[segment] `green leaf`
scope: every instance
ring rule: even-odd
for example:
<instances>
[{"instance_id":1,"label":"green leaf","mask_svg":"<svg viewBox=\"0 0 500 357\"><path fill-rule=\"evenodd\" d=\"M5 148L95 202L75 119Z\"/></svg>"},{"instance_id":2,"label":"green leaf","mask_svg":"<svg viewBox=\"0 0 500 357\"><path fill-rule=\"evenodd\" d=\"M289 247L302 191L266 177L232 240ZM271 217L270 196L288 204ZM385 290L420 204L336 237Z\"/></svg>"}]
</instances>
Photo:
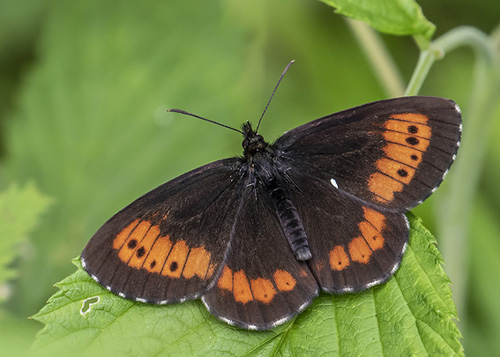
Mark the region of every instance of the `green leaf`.
<instances>
[{"instance_id":1,"label":"green leaf","mask_svg":"<svg viewBox=\"0 0 500 357\"><path fill-rule=\"evenodd\" d=\"M27 237L30 232L35 227L39 220L40 215L46 210L50 202L49 198L43 195L37 190L33 184L27 184L24 188L20 188L13 183L8 189L0 194L0 295L0 301L4 300L7 288L4 285L2 292L2 285L15 276L15 270L8 267L20 253L20 245Z\"/></svg>"},{"instance_id":2,"label":"green leaf","mask_svg":"<svg viewBox=\"0 0 500 357\"><path fill-rule=\"evenodd\" d=\"M318 355L324 353L334 355L463 355L462 348L459 342L460 334L454 322L456 315L448 280L441 266L442 260L435 246L435 240L416 217L409 213L412 228L409 247L406 252L401 267L394 277L387 283L357 294L335 295L322 294L307 310L290 322L271 331L261 332L252 332L229 326L210 315L199 300L167 306L148 305L126 300L112 294L93 281L80 266L79 258L73 261L79 270L58 284L60 291L50 298L47 304L34 318L44 323L45 327L39 334L34 348L40 352L52 352L63 351L67 354L80 353L87 355L113 353L133 355L240 355L251 354L274 355Z\"/></svg>"},{"instance_id":3,"label":"green leaf","mask_svg":"<svg viewBox=\"0 0 500 357\"><path fill-rule=\"evenodd\" d=\"M349 17L363 21L367 23L379 31L386 33L397 35L416 35L421 34L430 40L435 29L435 26L425 18L419 5L413 0L320 0L325 3L336 8L336 12Z\"/></svg>"}]
</instances>

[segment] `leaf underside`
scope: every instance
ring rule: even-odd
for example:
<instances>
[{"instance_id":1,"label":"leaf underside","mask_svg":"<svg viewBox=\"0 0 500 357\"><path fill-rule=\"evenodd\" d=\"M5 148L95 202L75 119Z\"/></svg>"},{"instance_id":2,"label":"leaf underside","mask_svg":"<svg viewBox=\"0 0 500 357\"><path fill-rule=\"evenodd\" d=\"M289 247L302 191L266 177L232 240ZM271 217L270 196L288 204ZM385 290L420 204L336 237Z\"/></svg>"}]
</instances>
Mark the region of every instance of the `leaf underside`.
<instances>
[{"instance_id":1,"label":"leaf underside","mask_svg":"<svg viewBox=\"0 0 500 357\"><path fill-rule=\"evenodd\" d=\"M423 35L429 40L434 32L435 26L425 18L419 5L413 0L329 0L321 0L325 3L335 8L337 13L359 20L363 21L379 31L390 34L397 35Z\"/></svg>"}]
</instances>

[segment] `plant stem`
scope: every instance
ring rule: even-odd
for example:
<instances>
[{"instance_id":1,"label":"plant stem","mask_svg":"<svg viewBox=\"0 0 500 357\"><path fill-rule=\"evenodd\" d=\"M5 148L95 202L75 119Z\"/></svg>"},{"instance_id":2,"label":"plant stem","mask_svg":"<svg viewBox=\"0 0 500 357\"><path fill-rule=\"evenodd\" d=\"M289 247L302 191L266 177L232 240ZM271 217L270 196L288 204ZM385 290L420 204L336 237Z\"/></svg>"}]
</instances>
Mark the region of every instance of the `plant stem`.
<instances>
[{"instance_id":1,"label":"plant stem","mask_svg":"<svg viewBox=\"0 0 500 357\"><path fill-rule=\"evenodd\" d=\"M419 92L424 81L428 74L430 69L436 60L437 56L437 51L431 47L430 49L420 52L419 58L415 69L405 92L405 96L417 95Z\"/></svg>"}]
</instances>

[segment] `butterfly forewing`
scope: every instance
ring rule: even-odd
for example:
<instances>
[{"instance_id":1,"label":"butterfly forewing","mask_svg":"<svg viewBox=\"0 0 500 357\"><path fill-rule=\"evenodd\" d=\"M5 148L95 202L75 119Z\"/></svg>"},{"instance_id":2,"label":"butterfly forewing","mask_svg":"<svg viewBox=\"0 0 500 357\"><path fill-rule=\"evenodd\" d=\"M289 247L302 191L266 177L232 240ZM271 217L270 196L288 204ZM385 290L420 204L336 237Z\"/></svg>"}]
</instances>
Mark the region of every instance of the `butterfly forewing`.
<instances>
[{"instance_id":1,"label":"butterfly forewing","mask_svg":"<svg viewBox=\"0 0 500 357\"><path fill-rule=\"evenodd\" d=\"M439 186L455 157L459 144L461 132L461 115L455 103L447 99L432 97L404 97L366 104L321 118L289 131L276 141L274 145L283 161L289 161L291 165L300 166L302 170L331 183L336 188L367 202L378 206L403 212L419 204Z\"/></svg>"},{"instance_id":2,"label":"butterfly forewing","mask_svg":"<svg viewBox=\"0 0 500 357\"><path fill-rule=\"evenodd\" d=\"M174 302L198 297L207 289L217 276L224 260L235 218L239 201L235 193L238 189L238 159L228 159L209 164L166 183L143 196L115 215L97 231L82 253L82 263L89 274L102 285L121 296L142 301L158 303Z\"/></svg>"}]
</instances>

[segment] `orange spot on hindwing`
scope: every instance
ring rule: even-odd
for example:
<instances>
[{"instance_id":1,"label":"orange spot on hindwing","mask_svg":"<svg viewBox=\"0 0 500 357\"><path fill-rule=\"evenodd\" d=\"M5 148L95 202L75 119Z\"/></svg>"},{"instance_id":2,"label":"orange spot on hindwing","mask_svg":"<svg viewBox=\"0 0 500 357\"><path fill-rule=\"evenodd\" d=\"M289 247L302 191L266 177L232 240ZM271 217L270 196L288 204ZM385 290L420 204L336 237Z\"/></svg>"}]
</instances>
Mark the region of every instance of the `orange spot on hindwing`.
<instances>
[{"instance_id":1,"label":"orange spot on hindwing","mask_svg":"<svg viewBox=\"0 0 500 357\"><path fill-rule=\"evenodd\" d=\"M248 279L244 271L240 270L240 271L233 273L233 294L236 301L244 304L248 302L253 300L252 292L250 286Z\"/></svg>"},{"instance_id":2,"label":"orange spot on hindwing","mask_svg":"<svg viewBox=\"0 0 500 357\"><path fill-rule=\"evenodd\" d=\"M277 270L273 275L275 283L277 287L280 291L290 291L294 289L296 284L296 279L288 272L284 270Z\"/></svg>"},{"instance_id":3,"label":"orange spot on hindwing","mask_svg":"<svg viewBox=\"0 0 500 357\"><path fill-rule=\"evenodd\" d=\"M261 278L251 279L251 288L253 295L255 299L264 303L268 303L271 302L276 294L276 291L271 281L267 279Z\"/></svg>"},{"instance_id":4,"label":"orange spot on hindwing","mask_svg":"<svg viewBox=\"0 0 500 357\"><path fill-rule=\"evenodd\" d=\"M382 233L386 226L386 218L382 213L363 206L364 218L358 225L361 236L352 238L346 247L339 245L334 246L329 255L331 269L335 271L341 271L345 269L350 265L352 261L367 265L372 255L375 251L383 248L385 240Z\"/></svg>"},{"instance_id":5,"label":"orange spot on hindwing","mask_svg":"<svg viewBox=\"0 0 500 357\"><path fill-rule=\"evenodd\" d=\"M383 137L386 143L382 149L385 155L376 162L375 165L377 171L370 175L367 182L369 190L374 194L374 199L381 203L388 203L394 200L394 193L403 191L405 185L409 184L415 176L416 170L422 161L422 156L426 151L429 145L432 134L432 129L428 124L429 117L423 114L415 113L401 113L391 115L389 119L384 122L384 128Z\"/></svg>"},{"instance_id":6,"label":"orange spot on hindwing","mask_svg":"<svg viewBox=\"0 0 500 357\"><path fill-rule=\"evenodd\" d=\"M276 270L271 279L260 277L253 279L249 279L243 270L238 271L233 273L231 269L225 266L217 283L219 289L231 292L236 302L244 304L253 301L261 302L267 304L271 302L279 291L285 292L292 291L295 287L297 283L296 279L288 272L284 270Z\"/></svg>"},{"instance_id":7,"label":"orange spot on hindwing","mask_svg":"<svg viewBox=\"0 0 500 357\"><path fill-rule=\"evenodd\" d=\"M364 215L365 220L371 223L377 230L381 232L385 227L386 225L386 216L383 214L372 209L365 207L363 207Z\"/></svg>"},{"instance_id":8,"label":"orange spot on hindwing","mask_svg":"<svg viewBox=\"0 0 500 357\"><path fill-rule=\"evenodd\" d=\"M352 239L350 243L348 244L349 254L352 260L363 264L367 264L370 259L372 252L370 248L362 237L357 237Z\"/></svg>"},{"instance_id":9,"label":"orange spot on hindwing","mask_svg":"<svg viewBox=\"0 0 500 357\"><path fill-rule=\"evenodd\" d=\"M222 273L218 280L217 285L218 288L230 291L234 290L233 289L233 271L226 266L223 269Z\"/></svg>"},{"instance_id":10,"label":"orange spot on hindwing","mask_svg":"<svg viewBox=\"0 0 500 357\"><path fill-rule=\"evenodd\" d=\"M330 252L330 266L332 270L340 271L345 269L346 267L350 265L350 260L343 246L335 246Z\"/></svg>"}]
</instances>

